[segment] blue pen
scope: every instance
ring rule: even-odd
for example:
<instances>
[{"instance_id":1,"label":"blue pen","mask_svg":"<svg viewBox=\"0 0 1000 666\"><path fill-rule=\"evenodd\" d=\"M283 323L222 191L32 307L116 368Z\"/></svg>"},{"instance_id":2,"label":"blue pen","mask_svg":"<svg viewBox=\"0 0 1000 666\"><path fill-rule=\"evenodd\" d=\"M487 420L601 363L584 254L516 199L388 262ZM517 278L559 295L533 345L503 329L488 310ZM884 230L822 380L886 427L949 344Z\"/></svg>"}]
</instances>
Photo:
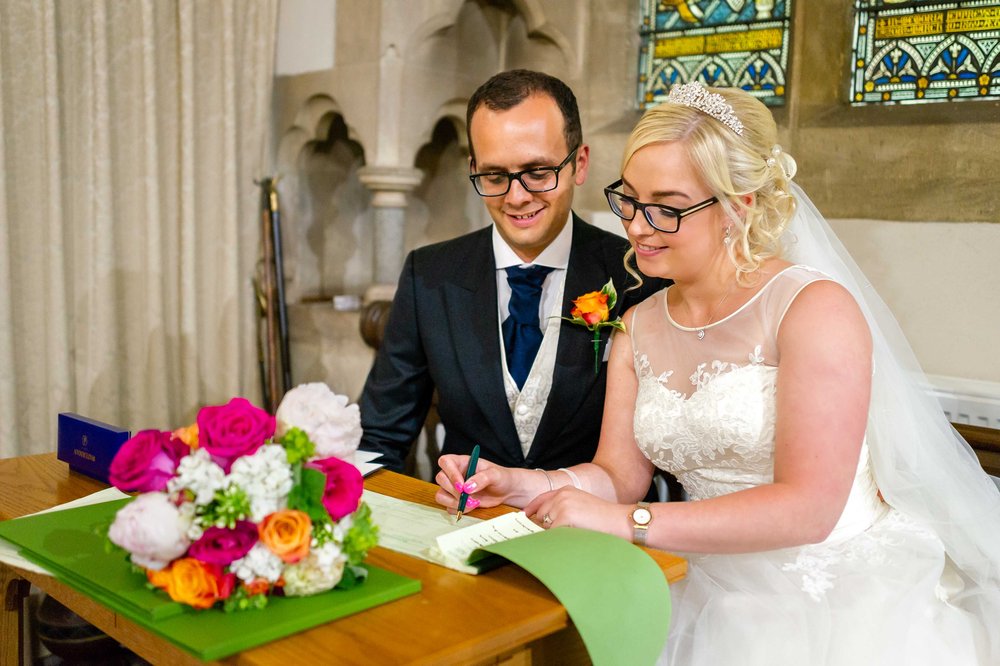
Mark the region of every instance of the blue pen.
<instances>
[{"instance_id":1,"label":"blue pen","mask_svg":"<svg viewBox=\"0 0 1000 666\"><path fill-rule=\"evenodd\" d=\"M466 481L475 474L480 452L480 447L478 444L474 446L466 473L465 478ZM465 510L466 504L469 497L468 493L463 491L460 496L456 519L456 523L460 520Z\"/></svg>"}]
</instances>

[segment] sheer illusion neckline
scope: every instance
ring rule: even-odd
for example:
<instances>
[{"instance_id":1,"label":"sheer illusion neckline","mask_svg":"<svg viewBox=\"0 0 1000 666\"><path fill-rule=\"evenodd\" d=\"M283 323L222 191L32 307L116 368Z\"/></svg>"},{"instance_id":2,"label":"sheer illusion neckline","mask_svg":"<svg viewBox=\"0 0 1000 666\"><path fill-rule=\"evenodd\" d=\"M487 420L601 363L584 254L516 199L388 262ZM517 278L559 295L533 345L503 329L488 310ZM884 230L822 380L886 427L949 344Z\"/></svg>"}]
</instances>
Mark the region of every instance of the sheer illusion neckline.
<instances>
[{"instance_id":1,"label":"sheer illusion neckline","mask_svg":"<svg viewBox=\"0 0 1000 666\"><path fill-rule=\"evenodd\" d=\"M675 328L682 331L696 333L714 328L726 322L736 316L751 305L767 291L771 284L785 272L795 268L806 268L804 265L794 264L781 269L770 278L754 295L738 308L728 315L722 318L705 325L693 327L685 326L679 323L671 317L668 296L669 290L673 288L673 284L665 288L663 294L663 311L668 322Z\"/></svg>"}]
</instances>

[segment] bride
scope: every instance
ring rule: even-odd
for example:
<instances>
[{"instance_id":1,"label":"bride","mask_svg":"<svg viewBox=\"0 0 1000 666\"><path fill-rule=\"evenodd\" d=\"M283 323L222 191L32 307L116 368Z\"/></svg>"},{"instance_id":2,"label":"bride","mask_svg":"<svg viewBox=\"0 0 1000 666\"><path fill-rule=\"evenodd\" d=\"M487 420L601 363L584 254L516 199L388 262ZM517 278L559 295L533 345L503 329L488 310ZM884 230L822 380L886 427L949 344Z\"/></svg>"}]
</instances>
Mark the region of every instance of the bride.
<instances>
[{"instance_id":1,"label":"bride","mask_svg":"<svg viewBox=\"0 0 1000 666\"><path fill-rule=\"evenodd\" d=\"M480 461L477 473L463 484L467 456L442 456L437 501L453 509L463 488L485 506L504 502L521 507L543 527L569 525L602 531L688 557L688 576L672 588L674 614L662 661L672 664L1000 664L1000 494L922 386L925 381L897 324L801 189L792 183L795 161L776 145L776 127L769 111L747 93L692 83L673 88L667 102L647 112L629 137L620 179L605 190L612 210L623 220L640 273L674 280L672 285L626 312L627 333L617 334L612 347L600 445L592 463L554 471L511 469ZM693 501L647 504L641 500L657 467L676 475Z\"/></svg>"}]
</instances>

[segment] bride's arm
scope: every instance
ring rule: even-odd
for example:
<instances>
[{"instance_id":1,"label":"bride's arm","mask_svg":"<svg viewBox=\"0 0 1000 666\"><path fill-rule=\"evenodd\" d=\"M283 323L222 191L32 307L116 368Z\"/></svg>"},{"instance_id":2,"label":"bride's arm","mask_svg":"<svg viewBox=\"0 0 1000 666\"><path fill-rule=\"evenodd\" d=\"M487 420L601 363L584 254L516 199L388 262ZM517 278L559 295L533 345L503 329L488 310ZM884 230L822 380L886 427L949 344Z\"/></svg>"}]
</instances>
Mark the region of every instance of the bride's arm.
<instances>
[{"instance_id":1,"label":"bride's arm","mask_svg":"<svg viewBox=\"0 0 1000 666\"><path fill-rule=\"evenodd\" d=\"M504 503L523 508L547 491L576 486L611 503L625 502L630 506L644 497L650 486L654 466L640 452L634 440L632 422L637 391L637 382L632 362L631 339L626 333L615 332L610 354L606 392L598 450L593 462L574 466L567 469L546 471L509 468L497 466L482 460L477 472L468 482L476 484L476 496L486 507ZM453 485L463 479L468 456L445 455L439 459L441 470L435 478L440 487L435 500L444 506L454 509L459 491ZM626 313L624 319L629 322L632 318Z\"/></svg>"},{"instance_id":2,"label":"bride's arm","mask_svg":"<svg viewBox=\"0 0 1000 666\"><path fill-rule=\"evenodd\" d=\"M752 552L819 542L828 537L843 510L852 485L865 432L871 387L872 357L871 335L863 316L850 294L836 283L823 281L809 284L792 303L781 325L778 338L780 360L777 380L774 483L707 500L654 505L648 536L649 545L670 550L694 552Z\"/></svg>"}]
</instances>

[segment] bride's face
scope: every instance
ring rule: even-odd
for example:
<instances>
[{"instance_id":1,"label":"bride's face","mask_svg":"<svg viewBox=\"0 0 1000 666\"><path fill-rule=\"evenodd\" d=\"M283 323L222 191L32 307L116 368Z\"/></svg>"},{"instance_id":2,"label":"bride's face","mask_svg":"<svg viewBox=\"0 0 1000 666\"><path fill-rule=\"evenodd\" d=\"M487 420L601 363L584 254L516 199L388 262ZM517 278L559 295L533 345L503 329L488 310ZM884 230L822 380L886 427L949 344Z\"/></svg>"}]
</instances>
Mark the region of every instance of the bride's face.
<instances>
[{"instance_id":1,"label":"bride's face","mask_svg":"<svg viewBox=\"0 0 1000 666\"><path fill-rule=\"evenodd\" d=\"M678 225L668 209L646 208L661 229L677 228L677 232L669 233L653 228L642 211L637 210L631 221L622 221L635 252L638 269L647 276L671 278L679 282L694 280L721 261L728 261L723 240L728 221L720 205L712 203L694 212L682 213ZM643 147L633 154L624 171L622 191L626 196L643 204L661 204L677 211L684 211L712 199L713 194L702 181L683 147L676 143L656 143Z\"/></svg>"}]
</instances>

